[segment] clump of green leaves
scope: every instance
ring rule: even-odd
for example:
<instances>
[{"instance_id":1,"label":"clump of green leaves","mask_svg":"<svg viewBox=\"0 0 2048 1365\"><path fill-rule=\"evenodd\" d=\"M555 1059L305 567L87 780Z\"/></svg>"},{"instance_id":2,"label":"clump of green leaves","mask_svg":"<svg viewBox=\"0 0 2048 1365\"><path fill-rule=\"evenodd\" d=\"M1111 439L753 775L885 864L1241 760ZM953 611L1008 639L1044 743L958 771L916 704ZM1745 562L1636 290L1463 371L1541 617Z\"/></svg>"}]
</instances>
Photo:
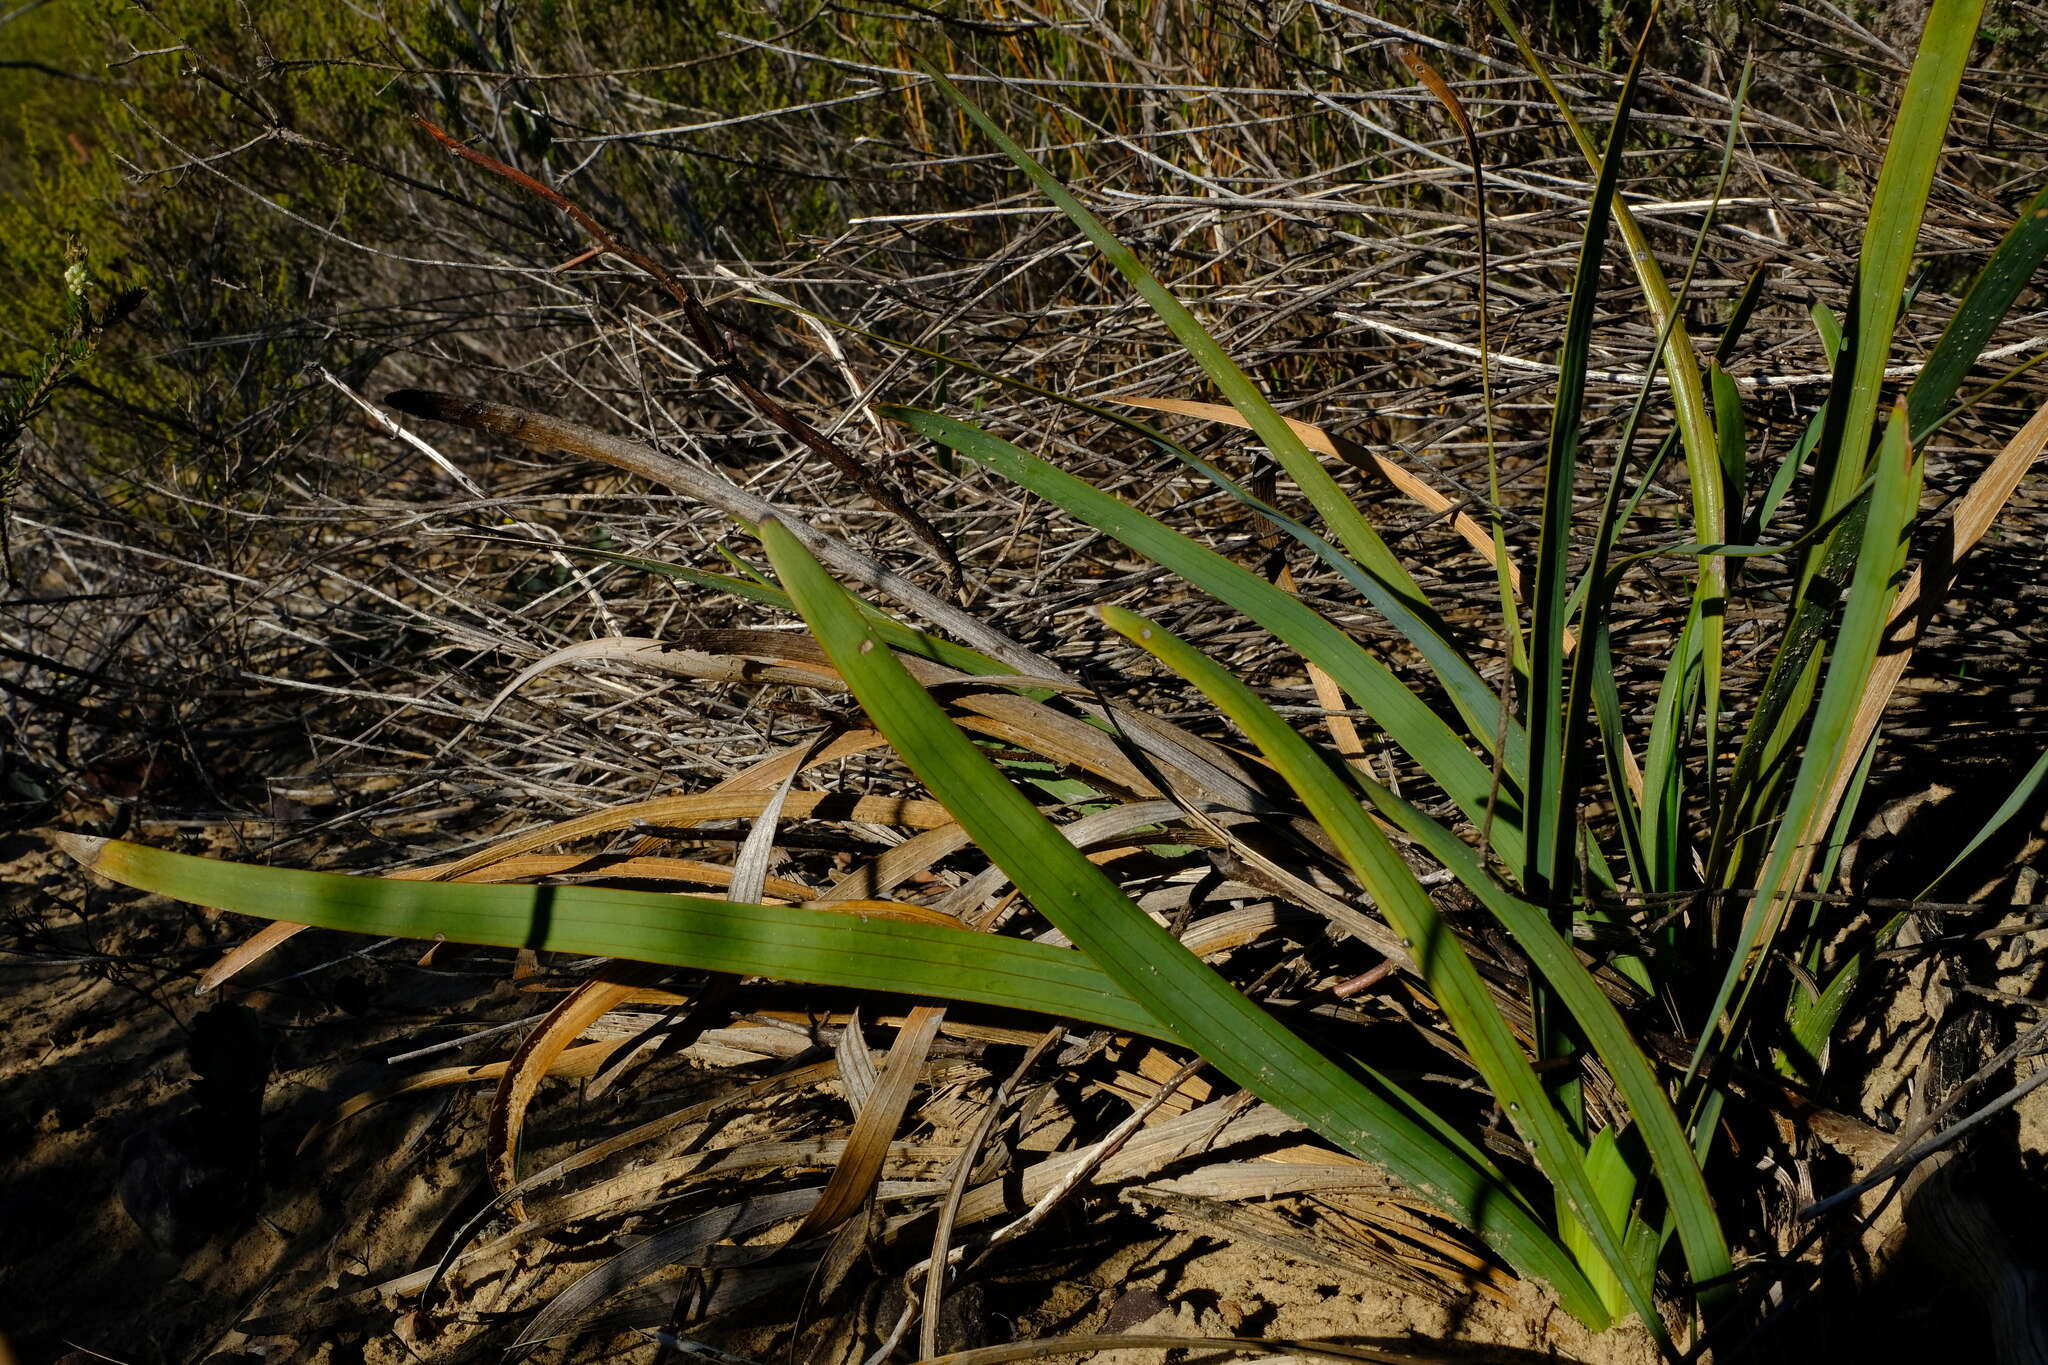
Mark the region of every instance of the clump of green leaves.
<instances>
[{"instance_id":1,"label":"clump of green leaves","mask_svg":"<svg viewBox=\"0 0 2048 1365\"><path fill-rule=\"evenodd\" d=\"M615 891L388 882L230 866L86 840L75 851L119 880L233 909L366 932L546 947L1040 1009L1180 1043L1338 1146L1385 1167L1596 1327L1632 1311L1659 1333L1658 1275L1675 1243L1694 1304L1711 1316L1732 1269L1730 1245L1707 1180L1720 1119L1734 1102L1715 1065L1751 1042L1813 1064L1858 961L1829 962L1800 905L1826 874L1871 759L1889 668L1879 647L1897 621L1919 498L1923 443L2048 245L2030 207L1977 281L1907 395L1884 384L1912 255L1982 0L1938 0L1904 92L1864 244L1855 310L1836 347L1835 388L1752 517L1741 396L1720 362L1702 366L1673 289L1620 193L1636 72L1625 83L1603 146L1558 95L1558 108L1596 176L1562 343L1542 514L1522 607L1502 579L1510 686L1496 686L1341 485L1190 311L1072 192L945 79L935 81L1145 299L1294 484L1320 525L1295 517L1152 427L1124 424L1293 541L1399 629L1430 671L1424 696L1304 599L1001 437L938 412L890 410L920 435L1001 476L1261 626L1374 720L1446 799L1434 812L1322 750L1229 671L1154 621L1107 607L1104 624L1197 688L1263 756L1278 781L1238 797L1237 818L1311 822L1353 881L1331 918L1360 932L1391 929L1388 960L1420 980L1521 1146L1522 1162L1503 1160L1394 1077L1318 1044L1262 1008L1158 925L1018 788L1005 751L969 738L911 665L934 657L1040 703L1068 680L1014 678L1018 664L944 648L849 595L821 565L815 537L769 518L756 528L781 586L747 585L749 597L798 612L835 673L925 789L1075 948L838 915ZM1653 323L1695 514L1689 541L1626 557L1616 543L1657 461L1636 461L1632 436L1656 389L1645 380L1613 468L1581 470L1597 289L1613 236L1625 246ZM1624 576L1651 556L1691 568L1678 644L1656 667L1654 716L1642 735L1624 722L1610 616ZM1730 697L1724 678L1730 560L1768 555L1787 561L1795 584L1775 658L1758 696ZM1415 870L1425 859L1451 875L1518 948L1530 971L1526 1001L1505 1000ZM1674 1067L1646 1045L1636 1008L1651 993L1691 1023L1692 1056ZM1741 910L1634 924L1614 907L1690 893ZM1763 542L1801 464L1816 470L1796 535ZM1580 941L1619 927L1632 946L1608 968L1580 954ZM1605 474L1597 525L1576 510L1580 473ZM1602 1075L1621 1102L1606 1113L1587 1101L1586 1073ZM2024 467L2047 433L2024 434L1999 468ZM2004 496L1992 485L1971 513L1993 515ZM1729 764L1719 736L1743 731Z\"/></svg>"}]
</instances>

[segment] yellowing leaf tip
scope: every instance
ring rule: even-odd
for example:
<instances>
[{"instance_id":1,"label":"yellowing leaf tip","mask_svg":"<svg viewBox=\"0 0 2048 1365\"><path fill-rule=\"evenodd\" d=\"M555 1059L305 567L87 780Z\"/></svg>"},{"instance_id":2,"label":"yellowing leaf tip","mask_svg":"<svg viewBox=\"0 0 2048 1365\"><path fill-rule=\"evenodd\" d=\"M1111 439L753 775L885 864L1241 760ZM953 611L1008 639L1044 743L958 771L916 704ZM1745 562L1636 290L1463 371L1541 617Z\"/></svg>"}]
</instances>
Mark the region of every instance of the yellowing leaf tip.
<instances>
[{"instance_id":1,"label":"yellowing leaf tip","mask_svg":"<svg viewBox=\"0 0 2048 1365\"><path fill-rule=\"evenodd\" d=\"M52 837L57 846L82 865L89 868L96 866L100 856L109 840L100 837L61 831L54 833Z\"/></svg>"}]
</instances>

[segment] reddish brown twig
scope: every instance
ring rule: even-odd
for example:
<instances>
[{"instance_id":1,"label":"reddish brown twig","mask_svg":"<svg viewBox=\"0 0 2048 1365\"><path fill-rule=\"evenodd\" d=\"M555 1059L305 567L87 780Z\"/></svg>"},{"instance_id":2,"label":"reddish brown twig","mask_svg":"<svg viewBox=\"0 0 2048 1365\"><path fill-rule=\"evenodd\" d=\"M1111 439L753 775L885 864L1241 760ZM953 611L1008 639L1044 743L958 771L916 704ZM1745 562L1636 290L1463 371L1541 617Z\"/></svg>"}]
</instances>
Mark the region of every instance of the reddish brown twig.
<instances>
[{"instance_id":1,"label":"reddish brown twig","mask_svg":"<svg viewBox=\"0 0 2048 1365\"><path fill-rule=\"evenodd\" d=\"M621 243L577 203L528 174L472 148L421 116L414 117L421 128L455 155L515 183L565 213L604 251L647 273L681 308L692 338L712 362L712 373L730 383L759 413L826 460L882 508L903 520L913 533L937 554L956 590L964 580L964 569L951 543L920 512L843 447L761 389L723 333L687 284L657 261Z\"/></svg>"}]
</instances>

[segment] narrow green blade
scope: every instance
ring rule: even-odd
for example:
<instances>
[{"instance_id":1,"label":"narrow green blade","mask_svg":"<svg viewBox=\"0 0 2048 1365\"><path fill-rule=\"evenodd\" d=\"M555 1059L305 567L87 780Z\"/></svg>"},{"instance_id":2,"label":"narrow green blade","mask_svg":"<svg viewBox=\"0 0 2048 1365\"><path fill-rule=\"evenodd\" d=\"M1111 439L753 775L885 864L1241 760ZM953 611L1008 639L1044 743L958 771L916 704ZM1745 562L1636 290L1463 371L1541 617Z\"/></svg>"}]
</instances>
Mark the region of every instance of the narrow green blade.
<instances>
[{"instance_id":1,"label":"narrow green blade","mask_svg":"<svg viewBox=\"0 0 2048 1365\"><path fill-rule=\"evenodd\" d=\"M1448 1215L1472 1227L1520 1272L1552 1283L1574 1316L1603 1325L1606 1312L1570 1257L1519 1194L1406 1112L1405 1107L1309 1045L1212 971L1142 911L1061 835L993 766L881 644L845 594L796 539L771 522L761 532L778 575L874 723L928 788L1030 900L1118 984L1235 1082L1299 1118L1325 1137L1389 1169Z\"/></svg>"},{"instance_id":2,"label":"narrow green blade","mask_svg":"<svg viewBox=\"0 0 2048 1365\"><path fill-rule=\"evenodd\" d=\"M1664 339L1663 362L1670 379L1673 410L1688 465L1696 533L1703 545L1728 539L1719 475L1718 441L1710 414L1697 351L1652 245L1623 198L1617 197L1612 208L1616 227L1623 239L1645 301ZM1603 160L1600 147L1582 123L1528 41L1505 0L1488 0L1489 6L1555 105L1590 167L1597 172ZM1701 559L1702 594L1710 600L1725 595L1722 564L1710 558ZM1716 657L1720 651L1719 632L1709 644Z\"/></svg>"},{"instance_id":3,"label":"narrow green blade","mask_svg":"<svg viewBox=\"0 0 2048 1365\"><path fill-rule=\"evenodd\" d=\"M1329 674L1427 772L1475 825L1485 825L1490 800L1493 806L1492 843L1504 858L1517 865L1522 855L1518 794L1511 784L1497 791L1492 772L1439 716L1351 638L1295 596L1110 495L999 438L951 418L914 409L891 408L891 416L1045 499L1258 623Z\"/></svg>"},{"instance_id":4,"label":"narrow green blade","mask_svg":"<svg viewBox=\"0 0 2048 1365\"><path fill-rule=\"evenodd\" d=\"M1211 464L1178 445L1168 447L1176 457L1256 514L1296 540L1376 607L1421 654L1475 739L1490 751L1498 741L1502 699L1445 633L1438 619L1411 610L1408 603L1311 529L1259 498ZM1510 719L1509 755L1519 748L1520 728ZM1510 760L1507 771L1511 782L1520 787L1521 770ZM1497 563L1508 562L1503 554Z\"/></svg>"},{"instance_id":5,"label":"narrow green blade","mask_svg":"<svg viewBox=\"0 0 2048 1365\"><path fill-rule=\"evenodd\" d=\"M1081 231L1141 295L1226 398L1244 417L1335 534L1337 540L1360 565L1408 600L1411 610L1434 615L1421 589L1339 486L1260 391L1179 300L1151 272L1080 200L943 75L931 70L933 80Z\"/></svg>"},{"instance_id":6,"label":"narrow green blade","mask_svg":"<svg viewBox=\"0 0 2048 1365\"><path fill-rule=\"evenodd\" d=\"M390 879L237 864L156 850L132 843L61 835L66 851L96 872L125 885L236 913L362 934L572 952L831 986L920 994L1080 1019L1122 1030L1179 1041L1173 1029L1150 1014L1078 952L1012 939L890 919L785 906L751 905L687 896L575 886L494 885Z\"/></svg>"},{"instance_id":7,"label":"narrow green blade","mask_svg":"<svg viewBox=\"0 0 2048 1365\"><path fill-rule=\"evenodd\" d=\"M1746 832L1770 827L1778 817L1788 754L1809 717L1826 647L1825 627L1837 589L1857 570L1864 527L1855 495L1867 479L1869 451L1897 322L1926 204L1985 0L1933 0L1905 88L1867 223L1854 306L1836 358L1836 381L1812 445L1818 488L1809 524L1822 525L1846 511L1849 515L1807 553L1799 569L1790 623L1769 671L1715 828L1709 877L1728 885L1751 880L1756 852ZM1913 406L1906 437L1932 422L2021 286L2014 273L2029 275L2048 244L2017 228L2005 240L2013 246L1997 272L1982 277L1937 349L1940 364ZM1779 493L1776 480L1764 507L1767 515ZM1816 314L1825 338L1829 326Z\"/></svg>"},{"instance_id":8,"label":"narrow green blade","mask_svg":"<svg viewBox=\"0 0 2048 1365\"><path fill-rule=\"evenodd\" d=\"M1891 357L1893 337L1928 198L1969 54L1976 40L1986 0L1933 0L1907 81L1871 206L1859 264L1857 294L1848 333L1854 350L1852 376L1839 444L1819 516L1824 517L1843 506L1868 469L1867 457L1884 389L1884 371Z\"/></svg>"},{"instance_id":9,"label":"narrow green blade","mask_svg":"<svg viewBox=\"0 0 2048 1365\"><path fill-rule=\"evenodd\" d=\"M1793 1073L1810 1087L1818 1087L1823 1081L1821 1059L1852 997L1863 972L1864 955L1859 952L1850 956L1824 990L1814 997L1795 991L1789 1012L1790 1036L1786 1049Z\"/></svg>"},{"instance_id":10,"label":"narrow green blade","mask_svg":"<svg viewBox=\"0 0 2048 1365\"><path fill-rule=\"evenodd\" d=\"M1709 365L1717 433L1720 445L1720 459L1731 536L1744 524L1743 500L1746 489L1748 457L1743 403L1733 377L1716 362Z\"/></svg>"},{"instance_id":11,"label":"narrow green blade","mask_svg":"<svg viewBox=\"0 0 2048 1365\"><path fill-rule=\"evenodd\" d=\"M1587 1175L1582 1148L1512 1033L1463 946L1392 843L1367 814L1334 769L1285 721L1240 681L1168 631L1118 607L1102 607L1103 620L1197 686L1273 763L1344 857L1389 924L1404 936L1433 994L1489 1087L1527 1144L1539 1168L1561 1192L1616 1276L1626 1282L1629 1300L1653 1331L1659 1326L1649 1285L1631 1274L1618 1223L1602 1207Z\"/></svg>"},{"instance_id":12,"label":"narrow green blade","mask_svg":"<svg viewBox=\"0 0 2048 1365\"><path fill-rule=\"evenodd\" d=\"M1909 392L1908 401L1915 441L1921 440L1952 399L1998 325L2048 255L2048 189L2044 189L2022 207L2014 223L1969 288Z\"/></svg>"},{"instance_id":13,"label":"narrow green blade","mask_svg":"<svg viewBox=\"0 0 2048 1365\"><path fill-rule=\"evenodd\" d=\"M1723 1279L1732 1262L1700 1165L1702 1159L1686 1135L1669 1098L1619 1012L1542 909L1508 892L1489 874L1476 852L1415 806L1358 773L1352 779L1385 818L1404 831L1481 902L1505 928L1568 1011L1609 1072L1628 1105L1674 1219L1693 1279L1701 1284Z\"/></svg>"},{"instance_id":14,"label":"narrow green blade","mask_svg":"<svg viewBox=\"0 0 2048 1365\"><path fill-rule=\"evenodd\" d=\"M1712 1009L1702 1024L1688 1082L1727 1021L1722 1017L1742 982L1754 980L1752 954L1760 947L1767 947L1786 912L1780 896L1796 890L1833 812L1822 807L1839 769L1861 757L1843 751L1898 590L1895 579L1905 559L1905 530L1917 511L1921 467L1908 438L1909 419L1903 403L1896 406L1879 454L1846 607L1783 816L1778 824Z\"/></svg>"},{"instance_id":15,"label":"narrow green blade","mask_svg":"<svg viewBox=\"0 0 2048 1365\"><path fill-rule=\"evenodd\" d=\"M1676 890L1689 871L1683 866L1685 760L1689 718L1698 714L1703 690L1703 604L1695 594L1659 686L1643 760L1641 833L1646 879L1641 889L1652 892Z\"/></svg>"},{"instance_id":16,"label":"narrow green blade","mask_svg":"<svg viewBox=\"0 0 2048 1365\"><path fill-rule=\"evenodd\" d=\"M1621 1150L1615 1129L1610 1128L1597 1131L1588 1147L1586 1162L1590 1181L1602 1207L1615 1222L1625 1227L1624 1237L1633 1252L1634 1244L1627 1236L1629 1230L1641 1234L1641 1223L1628 1217L1634 1201L1636 1178ZM1585 1262L1597 1265L1597 1272L1589 1276L1611 1310L1619 1314L1626 1305L1626 1291L1620 1279L1611 1270L1594 1260L1592 1240L1581 1225L1562 1208L1564 1242ZM1637 1258L1631 1253L1631 1270L1642 1275Z\"/></svg>"},{"instance_id":17,"label":"narrow green blade","mask_svg":"<svg viewBox=\"0 0 2048 1365\"><path fill-rule=\"evenodd\" d=\"M2048 776L2048 751L2044 751L2029 768L1998 808L1938 875L1919 891L1915 899L1924 899L1948 876L1960 866L2015 815L2033 796Z\"/></svg>"},{"instance_id":18,"label":"narrow green blade","mask_svg":"<svg viewBox=\"0 0 2048 1365\"><path fill-rule=\"evenodd\" d=\"M1566 827L1577 824L1579 756L1566 750L1565 679L1568 580L1581 427L1602 261L1627 138L1629 112L1640 69L1640 53L1622 89L1583 233L1558 366L1559 374L1546 464L1541 532L1530 597L1532 608L1526 726L1526 857L1520 880L1525 893L1542 902L1571 896L1574 847Z\"/></svg>"}]
</instances>

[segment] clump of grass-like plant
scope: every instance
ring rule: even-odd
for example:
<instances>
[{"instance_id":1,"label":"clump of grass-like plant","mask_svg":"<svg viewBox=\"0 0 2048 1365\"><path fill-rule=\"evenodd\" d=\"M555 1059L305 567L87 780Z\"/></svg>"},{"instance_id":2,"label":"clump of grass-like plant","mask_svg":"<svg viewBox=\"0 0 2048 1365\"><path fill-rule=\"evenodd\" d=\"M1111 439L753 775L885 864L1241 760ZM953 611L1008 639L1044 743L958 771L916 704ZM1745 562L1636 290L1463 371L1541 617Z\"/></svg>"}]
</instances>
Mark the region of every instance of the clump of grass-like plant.
<instances>
[{"instance_id":1,"label":"clump of grass-like plant","mask_svg":"<svg viewBox=\"0 0 2048 1365\"><path fill-rule=\"evenodd\" d=\"M1258 757L1097 693L1051 661L767 501L627 440L493 403L414 392L392 396L401 410L609 461L718 505L760 538L774 581L646 566L801 616L809 634L724 638L713 652L618 639L573 649L694 677L760 680L848 692L924 793L840 802L791 789L810 752L731 790L647 802L541 830L404 880L260 869L75 838L72 850L108 877L207 905L341 930L559 950L1058 1015L1184 1048L1337 1147L1382 1168L1596 1328L1631 1312L1664 1335L1659 1275L1711 1326L1735 1298L1730 1237L1708 1180L1738 1063L1762 1055L1796 1076L1820 1054L1878 931L1846 946L1829 938L1801 898L1826 887L1874 754L1879 717L1942 575L1985 529L2048 436L2038 416L1964 495L1936 555L1910 576L1926 437L1952 416L1963 379L2048 246L2038 199L1996 250L1910 387L1894 395L1885 380L1921 221L1981 0L1937 0L1901 101L1825 403L1775 470L1754 469L1733 363L1740 322L1704 366L1685 326L1684 283L1673 289L1619 191L1636 75L1624 83L1604 145L1555 99L1595 178L1564 332L1536 543L1514 548L1500 522L1473 537L1499 575L1503 658L1479 659L1311 448L1336 445L1287 421L1182 304L1080 200L943 77L936 82L1153 308L1229 405L1151 404L1248 425L1315 515L1299 519L1154 427L1119 417L1132 439L1169 453L1333 574L1397 628L1431 674L1426 697L1298 594L993 433L939 412L894 407L887 414L1253 622L1296 656L1331 711L1361 711L1426 775L1427 792L1401 792L1271 707L1247 682L1155 620L1109 605L1099 619L1207 697ZM1137 904L1107 850L1184 857L1197 847L1226 851L1273 893L1326 918L1429 1000L1506 1124L1493 1141L1333 1031L1268 1009ZM823 812L973 844L991 868L950 916L897 901L878 867L863 892L770 906L763 869L777 819ZM482 884L563 869L519 860L574 837L745 814L759 821L721 899L590 887ZM1591 471L1580 458L1600 275L1618 237L1657 332L1661 376L1645 375L1613 466ZM1621 703L1612 609L1630 574L1652 558L1688 585L1647 732L1631 726ZM508 1069L493 1174L501 1204L519 1198L516 1127L533 1081L594 1019L645 984L617 980L578 987ZM1755 696L1730 695L1724 627L1741 562L1779 562L1791 580L1773 661ZM1643 489L1668 457L1683 461L1693 497L1690 537L1643 554L1616 548ZM1446 915L1427 870L1445 873L1515 946L1512 970ZM1009 935L982 912L1009 884L1073 946ZM813 1205L779 1210L808 1238L852 1214L838 1176ZM1654 1049L1644 1020L1653 999L1685 1021L1684 1056ZM1639 449L1633 435L1660 402L1675 433L1662 449ZM697 301L652 262L631 256L693 310ZM892 597L929 629L909 626L864 594ZM1043 808L1072 801L1089 813L1063 828ZM1047 764L1080 785L1049 797ZM1592 517L1576 501L1588 480L1600 494ZM1660 914L1688 894L1701 913ZM1288 846L1319 878L1272 855ZM913 1015L906 1040L938 1026ZM1594 959L1583 943L1626 945Z\"/></svg>"}]
</instances>

